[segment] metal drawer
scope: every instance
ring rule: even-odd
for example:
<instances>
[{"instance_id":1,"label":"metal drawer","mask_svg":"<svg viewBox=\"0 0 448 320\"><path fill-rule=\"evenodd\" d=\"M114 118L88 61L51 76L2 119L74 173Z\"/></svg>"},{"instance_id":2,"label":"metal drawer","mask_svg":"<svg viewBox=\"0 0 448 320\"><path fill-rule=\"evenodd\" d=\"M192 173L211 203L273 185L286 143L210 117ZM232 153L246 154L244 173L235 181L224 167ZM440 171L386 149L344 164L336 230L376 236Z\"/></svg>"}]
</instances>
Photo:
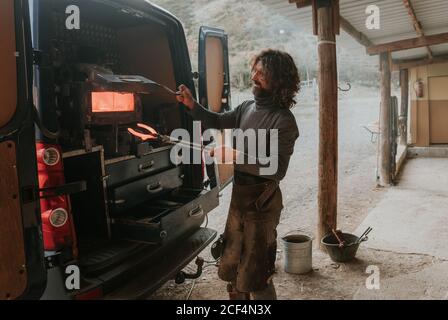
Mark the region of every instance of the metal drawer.
<instances>
[{"instance_id":1,"label":"metal drawer","mask_svg":"<svg viewBox=\"0 0 448 320\"><path fill-rule=\"evenodd\" d=\"M150 202L130 211L126 217L113 220L112 230L115 237L123 239L133 240L154 243L167 243L173 241L198 229L204 221L206 214L218 206L219 202L218 193L218 187L210 191L204 191L193 198L187 196L183 198L171 198L169 199L180 204L176 209L159 207L161 206L156 201L152 204Z\"/></svg>"},{"instance_id":2,"label":"metal drawer","mask_svg":"<svg viewBox=\"0 0 448 320\"><path fill-rule=\"evenodd\" d=\"M193 200L188 202L184 206L165 216L161 221L161 227L166 233L165 241L168 242L177 239L178 237L188 233L200 227L204 221L207 214L219 205L218 187L210 191L204 191Z\"/></svg>"},{"instance_id":3,"label":"metal drawer","mask_svg":"<svg viewBox=\"0 0 448 320\"><path fill-rule=\"evenodd\" d=\"M152 153L142 157L108 164L106 164L106 174L108 177L107 181L108 187L113 187L144 176L153 173L173 167L173 165L170 160L170 152L171 148L166 148L159 151L155 151Z\"/></svg>"},{"instance_id":4,"label":"metal drawer","mask_svg":"<svg viewBox=\"0 0 448 320\"><path fill-rule=\"evenodd\" d=\"M143 205L134 209L133 209L129 216L123 217L124 218L113 219L112 228L113 236L119 239L141 241L151 243L159 243L166 237L166 233L161 226L161 217L169 213L169 209L153 207L148 207Z\"/></svg>"},{"instance_id":5,"label":"metal drawer","mask_svg":"<svg viewBox=\"0 0 448 320\"><path fill-rule=\"evenodd\" d=\"M125 185L112 189L110 198L112 210L114 214L126 212L126 211L135 207L166 192L182 186L183 182L183 177L181 167L177 167L152 176L147 177Z\"/></svg>"}]
</instances>

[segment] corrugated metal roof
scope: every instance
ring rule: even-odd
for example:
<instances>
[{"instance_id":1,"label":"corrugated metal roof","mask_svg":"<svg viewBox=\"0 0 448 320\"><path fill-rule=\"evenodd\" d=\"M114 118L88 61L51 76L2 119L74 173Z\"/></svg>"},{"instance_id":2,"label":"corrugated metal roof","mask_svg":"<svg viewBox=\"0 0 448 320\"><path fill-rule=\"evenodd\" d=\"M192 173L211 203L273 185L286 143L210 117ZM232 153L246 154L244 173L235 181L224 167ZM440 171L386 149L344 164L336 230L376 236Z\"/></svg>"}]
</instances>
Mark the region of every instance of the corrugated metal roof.
<instances>
[{"instance_id":1,"label":"corrugated metal roof","mask_svg":"<svg viewBox=\"0 0 448 320\"><path fill-rule=\"evenodd\" d=\"M432 52L436 55L439 55L448 53L448 44L443 44L439 45L431 46L431 48Z\"/></svg>"},{"instance_id":2,"label":"corrugated metal roof","mask_svg":"<svg viewBox=\"0 0 448 320\"><path fill-rule=\"evenodd\" d=\"M341 15L359 31L363 33L375 44L387 43L388 42L413 38L418 37L413 27L411 18L408 13L404 5L402 0L340 0L340 5ZM448 0L411 0L415 13L423 28L425 35L431 35L441 33L448 32ZM261 0L261 2L269 7L279 14L283 15L308 32L312 31L312 18L311 7L297 9L295 3L289 3L288 0ZM368 16L365 11L369 5L375 5L379 7L380 11L380 30L369 30L366 25L366 20ZM416 49L406 50L392 53L393 59L405 59L422 58L428 55L426 48L418 48ZM448 44L444 44L430 47L434 54L448 54Z\"/></svg>"}]
</instances>

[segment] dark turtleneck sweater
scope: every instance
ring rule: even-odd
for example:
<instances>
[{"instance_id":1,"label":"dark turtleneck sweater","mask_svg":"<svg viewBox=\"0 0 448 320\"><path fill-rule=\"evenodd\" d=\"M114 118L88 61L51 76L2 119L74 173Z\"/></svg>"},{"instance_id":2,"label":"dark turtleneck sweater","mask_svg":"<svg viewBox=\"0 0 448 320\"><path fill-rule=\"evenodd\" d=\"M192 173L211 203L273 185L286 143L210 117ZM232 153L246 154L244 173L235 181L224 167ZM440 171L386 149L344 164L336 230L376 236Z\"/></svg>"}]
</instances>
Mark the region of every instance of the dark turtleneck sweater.
<instances>
[{"instance_id":1,"label":"dark turtleneck sweater","mask_svg":"<svg viewBox=\"0 0 448 320\"><path fill-rule=\"evenodd\" d=\"M278 129L278 169L274 175L260 175L260 167L269 167L269 165L255 164L239 164L235 164L235 176L241 174L241 176L255 176L280 182L286 174L288 168L291 155L293 154L295 142L299 136L299 132L295 117L289 109L282 108L274 104L272 98L268 96L260 97L255 96L255 101L248 101L244 102L236 108L229 112L223 113L217 113L211 112L197 103L193 109L188 112L194 120L201 121L203 126L209 129L213 128L218 129L231 129L238 128L243 130L252 129ZM266 142L268 142L267 151L269 156L269 135ZM247 153L247 144L245 147Z\"/></svg>"}]
</instances>

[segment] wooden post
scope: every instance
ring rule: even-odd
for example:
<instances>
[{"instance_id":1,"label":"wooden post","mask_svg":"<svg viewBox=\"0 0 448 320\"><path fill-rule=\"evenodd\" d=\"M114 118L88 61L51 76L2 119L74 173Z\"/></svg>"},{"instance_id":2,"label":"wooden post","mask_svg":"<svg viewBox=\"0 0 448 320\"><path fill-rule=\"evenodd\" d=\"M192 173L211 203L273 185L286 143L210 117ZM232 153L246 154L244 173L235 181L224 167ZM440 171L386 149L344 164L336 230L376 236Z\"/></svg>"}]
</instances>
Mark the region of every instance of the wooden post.
<instances>
[{"instance_id":1,"label":"wooden post","mask_svg":"<svg viewBox=\"0 0 448 320\"><path fill-rule=\"evenodd\" d=\"M391 92L391 75L389 53L380 53L380 64L381 78L380 82L381 92L380 119L380 145L379 182L380 186L390 186L391 182L391 151L390 134L391 130L390 126Z\"/></svg>"},{"instance_id":2,"label":"wooden post","mask_svg":"<svg viewBox=\"0 0 448 320\"><path fill-rule=\"evenodd\" d=\"M334 22L335 12L339 6L335 6L335 1L318 0L314 2L313 10L316 10L318 38L319 74L319 127L320 131L319 136L319 161L318 174L319 178L318 187L318 234L319 240L337 226L337 200L338 178L338 94L337 71L336 45L335 28L338 24Z\"/></svg>"},{"instance_id":3,"label":"wooden post","mask_svg":"<svg viewBox=\"0 0 448 320\"><path fill-rule=\"evenodd\" d=\"M409 92L409 74L408 69L400 69L400 78L401 96L400 125L400 145L407 145L407 138L408 130L407 132L408 118L408 114Z\"/></svg>"}]
</instances>

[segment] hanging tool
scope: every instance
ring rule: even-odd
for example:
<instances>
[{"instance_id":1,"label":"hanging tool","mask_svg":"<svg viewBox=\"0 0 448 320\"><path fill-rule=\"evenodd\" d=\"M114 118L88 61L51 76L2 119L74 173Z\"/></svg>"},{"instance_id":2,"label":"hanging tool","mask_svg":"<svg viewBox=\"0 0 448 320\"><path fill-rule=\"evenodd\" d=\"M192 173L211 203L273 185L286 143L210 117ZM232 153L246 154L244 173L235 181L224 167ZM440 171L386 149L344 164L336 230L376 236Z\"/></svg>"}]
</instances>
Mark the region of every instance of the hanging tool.
<instances>
[{"instance_id":1,"label":"hanging tool","mask_svg":"<svg viewBox=\"0 0 448 320\"><path fill-rule=\"evenodd\" d=\"M346 85L347 83L347 89L342 89L342 88L338 86L338 88L340 91L347 92L351 90L352 86L351 84L347 82Z\"/></svg>"}]
</instances>

